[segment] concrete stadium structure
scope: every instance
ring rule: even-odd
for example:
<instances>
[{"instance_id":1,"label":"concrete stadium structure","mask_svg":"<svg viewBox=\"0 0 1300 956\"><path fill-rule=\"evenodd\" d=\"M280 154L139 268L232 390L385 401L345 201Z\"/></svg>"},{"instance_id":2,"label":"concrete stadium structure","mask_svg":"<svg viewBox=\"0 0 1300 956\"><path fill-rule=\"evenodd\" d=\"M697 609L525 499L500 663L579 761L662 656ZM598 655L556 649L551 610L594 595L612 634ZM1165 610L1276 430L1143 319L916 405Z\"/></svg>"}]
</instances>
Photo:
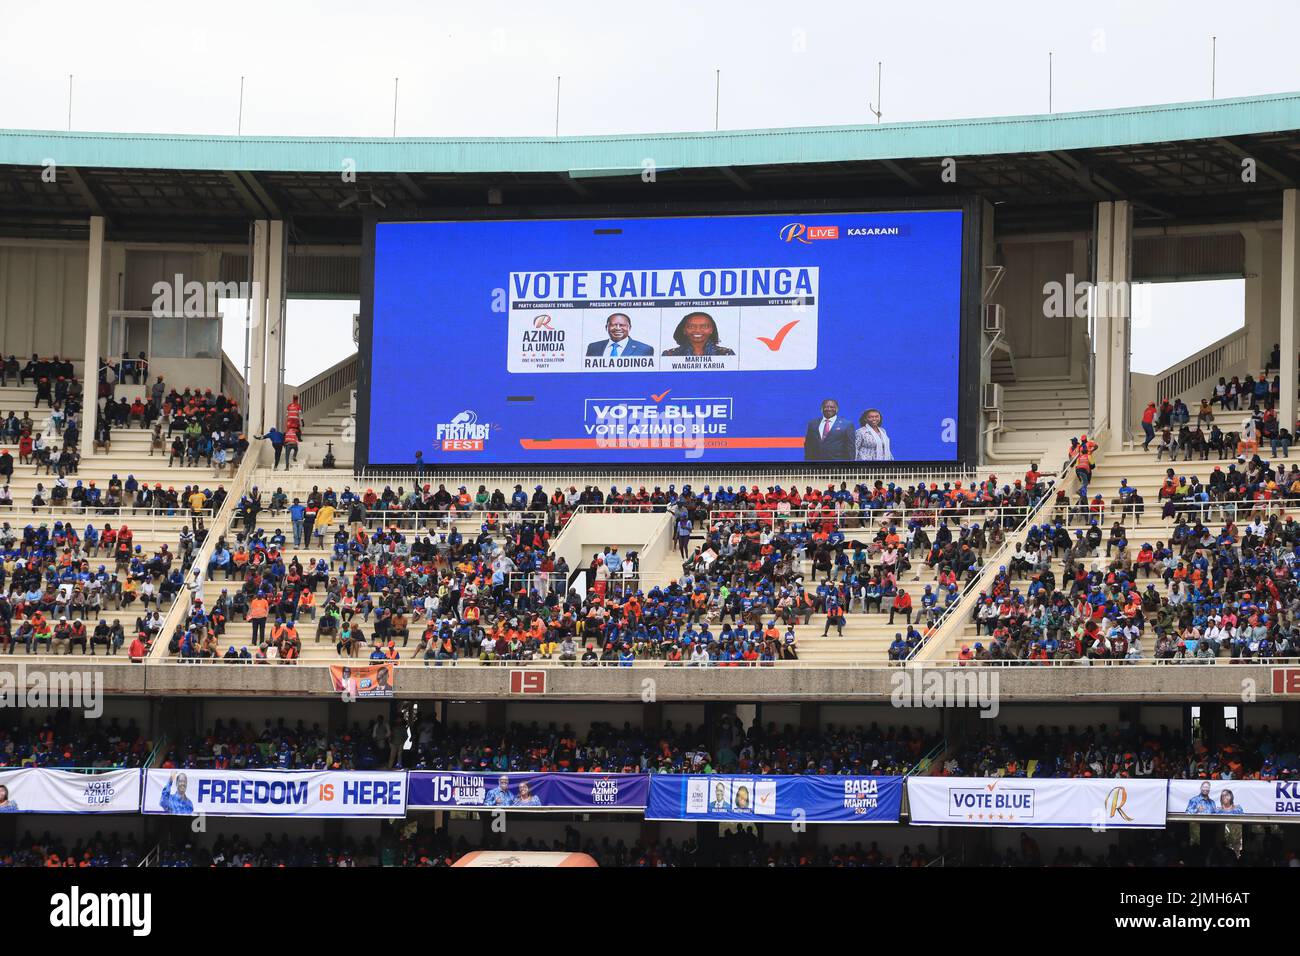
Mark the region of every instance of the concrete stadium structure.
<instances>
[{"instance_id":1,"label":"concrete stadium structure","mask_svg":"<svg viewBox=\"0 0 1300 956\"><path fill-rule=\"evenodd\" d=\"M757 202L815 208L818 201L972 198L982 211L979 257L988 322L979 330L980 376L965 391L978 437L955 468L914 473L912 478L1015 476L1034 460L1055 471L1071 436L1087 430L1120 462L1148 397L1193 393L1219 377L1258 371L1279 342L1283 382L1300 379L1300 93L1092 112L871 126L635 136L480 139L361 139L171 136L0 130L0 351L73 355L82 369L139 344L167 381L241 396L250 435L281 420L291 385L283 381L286 301L295 297L360 297L363 289L362 230L367 217L479 210L496 215L543 206L650 211L673 202L735 209ZM630 671L554 669L548 695L625 700L650 673L666 694L786 699L887 696L883 629L865 629L822 657L760 673L677 672L638 666ZM1237 277L1246 281L1245 324L1154 378L1129 373L1130 305L1127 295L1104 299L1105 308L1051 314L1052 289L1129 287L1130 282ZM300 386L308 440L299 469L273 476L255 455L225 483L233 501L249 486L382 483L384 476L349 477L351 398L368 383L355 355ZM1138 698L1229 699L1238 669L1057 668L1006 677L1007 691L1043 700L1112 693ZM109 686L123 695L322 694L327 683L316 666L241 670L176 666L155 648L148 662L110 675ZM160 283L174 304L193 284L248 301L251 320L246 368L211 350L213 310L205 304L180 331L158 307ZM398 695L490 697L508 693L508 669L401 667ZM102 480L121 471L164 482L170 475L135 434L104 455L84 429L82 476ZM949 661L962 637L963 614L954 614L920 660ZM665 469L618 475L620 483L708 480L708 471ZM608 475L552 469L523 479L600 484ZM875 478L880 472L793 470L799 480ZM179 520L160 514L150 534L165 542ZM1280 415L1296 420L1296 389L1282 389ZM328 441L333 441L340 470L318 468ZM446 482L502 481L500 475L448 474ZM1000 405L979 399L989 383L1003 386ZM1123 470L1099 473L1108 495ZM163 633L179 622L183 607L172 605ZM172 481L209 479L178 471Z\"/></svg>"}]
</instances>

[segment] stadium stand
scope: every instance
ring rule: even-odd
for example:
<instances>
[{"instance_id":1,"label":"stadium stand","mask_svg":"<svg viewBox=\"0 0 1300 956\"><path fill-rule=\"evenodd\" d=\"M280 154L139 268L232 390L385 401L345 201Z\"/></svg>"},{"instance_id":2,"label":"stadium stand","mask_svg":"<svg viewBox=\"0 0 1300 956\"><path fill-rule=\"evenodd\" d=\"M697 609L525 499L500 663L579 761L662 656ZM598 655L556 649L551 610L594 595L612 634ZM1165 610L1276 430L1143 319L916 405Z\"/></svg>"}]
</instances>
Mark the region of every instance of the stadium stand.
<instances>
[{"instance_id":1,"label":"stadium stand","mask_svg":"<svg viewBox=\"0 0 1300 956\"><path fill-rule=\"evenodd\" d=\"M684 664L770 664L791 659L818 662L883 660L905 656L979 568L980 562L1050 486L1031 468L1026 478L1000 485L995 474L977 482L863 483L856 487L700 489L592 492L507 489L432 488L296 489L246 495L214 554L192 622L204 632L172 640L181 657L212 659L262 650L280 659L314 661L392 650L399 659L428 662L551 660L580 664L590 648L601 665L651 659ZM651 570L610 546L594 557L586 576L548 554L548 542L578 507L670 511L678 547ZM300 633L299 617L313 623L311 636ZM377 617L367 644L371 606ZM289 534L304 547L289 551ZM209 608L219 621L208 627Z\"/></svg>"},{"instance_id":2,"label":"stadium stand","mask_svg":"<svg viewBox=\"0 0 1300 956\"><path fill-rule=\"evenodd\" d=\"M1266 728L1246 734L1225 733L1213 747L1201 740L1189 741L1182 734L1163 727L1156 732L1137 727L1120 730L1103 726L1075 732L1073 728L1037 727L1032 734L1019 727L1013 734L1004 725L996 735L969 739L943 763L943 774L953 776L1022 777L1080 777L1289 780L1300 776L1296 740L1276 737Z\"/></svg>"},{"instance_id":3,"label":"stadium stand","mask_svg":"<svg viewBox=\"0 0 1300 956\"><path fill-rule=\"evenodd\" d=\"M1297 539L1295 522L1285 513L1298 472L1255 455L1170 465L1139 450L1108 453L1091 471L1088 481L1072 496L1061 492L1049 513L1041 515L1024 540L998 558L999 570L991 586L976 595L960 638L946 646L947 659L959 662L1106 663L1275 660L1300 656L1300 643L1294 630L1292 555Z\"/></svg>"},{"instance_id":4,"label":"stadium stand","mask_svg":"<svg viewBox=\"0 0 1300 956\"><path fill-rule=\"evenodd\" d=\"M17 447L0 449L0 546L6 558L0 612L0 654L99 653L119 661L131 659L134 639L141 638L137 660L161 625L161 610L180 589L187 561L206 536L206 527L224 495L219 481L178 482L178 472L151 454L147 430L100 428L100 436L116 447L110 459L81 461L78 454L79 384L63 377L72 363L34 358L30 365L55 377L56 385L43 409L29 374L27 384L0 389L5 440ZM166 398L158 408L151 399L145 409L179 412ZM199 475L180 469L186 480L199 479ZM186 420L173 413L177 427ZM106 388L106 402L114 389Z\"/></svg>"},{"instance_id":5,"label":"stadium stand","mask_svg":"<svg viewBox=\"0 0 1300 956\"><path fill-rule=\"evenodd\" d=\"M202 771L242 782L297 770L356 785L363 772L470 778L511 773L651 774L662 787L696 774L888 779L887 788L970 777L1115 784L1117 802L1168 779L1292 783L1300 772L1296 706L1264 666L1300 657L1300 530L1289 510L1300 494L1300 465L1290 464L1293 355L1262 356L1300 279L1273 249L1276 232L1300 238L1294 178L1296 96L907 130L957 144L973 242L961 285L981 293L963 304L956 409L937 409L945 462L815 457L805 410L774 438L785 459L752 466L715 461L524 464L469 455L477 438L415 436L416 402L439 382L412 377L404 415L365 415L377 377L372 328L359 323L359 352L297 387L284 381L286 297L363 295L363 192L337 185L337 160L300 141L203 140L203 169L107 134L55 140L90 186L28 195L0 228L43 253L47 231L110 278L75 290L75 322L42 340L94 356L103 337L120 344L127 313L149 303L142 291L176 271L267 283L251 304L245 361L150 352L90 368L54 357L0 363L0 498L0 677L39 654L46 669L108 676L111 718L75 722L59 709L0 724L0 766L12 779L63 780L54 770L193 771L195 805ZM0 863L27 866L288 867L449 866L474 850L587 852L603 866L996 866L1297 865L1295 829L1252 819L1264 802L1221 803L1251 820L1188 824L1175 806L1158 835L1089 834L1076 818L1054 834L916 826L901 810L861 840L834 821L814 833L618 808L511 803L511 833L493 833L483 803L412 803L404 817L265 822L215 814L217 833L187 832L186 801L154 792L138 814L107 810L89 826L0 826ZM1128 373L1127 315L1070 316L1044 327L1043 288L1068 274L1120 281L1237 275L1252 284L1242 334L1163 377L1148 419L1141 409L1153 384ZM926 203L931 160L888 155L901 132L884 128L867 154L804 162L814 140L783 131L691 143L655 203L735 198L736 176L779 203L852 201L866 190ZM366 190L520 210L572 203L573 170L616 169L610 143L596 136L577 155L566 140L530 159L535 173L467 172L483 143L467 145L457 168L367 173ZM949 677L998 675L1000 720L980 720L965 699L899 715L888 684L935 664ZM33 264L4 262L0 333L22 331L57 284ZM357 425L409 444L467 452L454 462L374 462ZM399 662L396 681L359 700L325 666ZM1270 152L1284 176L1245 191L1235 169L1244 150ZM629 202L615 176L581 176L585 200ZM923 342L890 385L916 410L905 376L927 376ZM1162 168L1166 154L1201 170L1194 185ZM365 153L377 171L396 153L376 142ZM472 398L449 430L478 427ZM0 137L0 174L15 164L11 137ZM1134 144L1134 114L1162 139ZM1263 689L1245 701L1233 677L1240 672ZM48 795L30 790L14 803L28 814ZM632 539L622 518L650 518ZM0 176L0 215L14 204ZM457 355L432 356L433 376Z\"/></svg>"},{"instance_id":6,"label":"stadium stand","mask_svg":"<svg viewBox=\"0 0 1300 956\"><path fill-rule=\"evenodd\" d=\"M123 841L115 837L70 841L54 836L48 830L35 837L29 831L20 839L0 844L0 867L43 867L48 868L129 867L138 866L145 852L132 835Z\"/></svg>"},{"instance_id":7,"label":"stadium stand","mask_svg":"<svg viewBox=\"0 0 1300 956\"><path fill-rule=\"evenodd\" d=\"M142 767L152 751L152 745L132 720L122 727L117 718L110 718L104 726L90 722L78 731L71 728L65 712L38 724L33 720L0 728L0 768L38 767L98 769Z\"/></svg>"},{"instance_id":8,"label":"stadium stand","mask_svg":"<svg viewBox=\"0 0 1300 956\"><path fill-rule=\"evenodd\" d=\"M791 773L903 775L940 747L940 738L916 728L845 727L799 732L788 726L730 730L733 722L724 716L715 752L710 742L715 736L702 728L666 726L654 734L598 723L580 735L567 726L514 725L490 730L474 725L442 729L430 720L411 727L410 749L405 749L407 725L400 720L393 726L379 717L363 727L356 723L335 731L267 719L260 730L251 724L217 722L210 731L171 742L160 752L156 766L171 768L383 769L611 773Z\"/></svg>"}]
</instances>

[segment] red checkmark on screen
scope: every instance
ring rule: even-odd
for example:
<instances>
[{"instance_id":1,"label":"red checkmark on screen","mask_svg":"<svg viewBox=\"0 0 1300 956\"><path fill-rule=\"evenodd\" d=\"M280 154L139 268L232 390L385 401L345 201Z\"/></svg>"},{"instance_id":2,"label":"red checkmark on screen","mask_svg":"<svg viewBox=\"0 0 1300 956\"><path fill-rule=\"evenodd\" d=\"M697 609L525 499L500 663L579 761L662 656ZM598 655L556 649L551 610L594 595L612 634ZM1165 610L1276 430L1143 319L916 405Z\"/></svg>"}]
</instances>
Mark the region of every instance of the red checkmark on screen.
<instances>
[{"instance_id":1,"label":"red checkmark on screen","mask_svg":"<svg viewBox=\"0 0 1300 956\"><path fill-rule=\"evenodd\" d=\"M650 397L652 398L654 402L659 403L663 401L669 393L671 389L663 391L665 392L658 394L652 393Z\"/></svg>"},{"instance_id":2,"label":"red checkmark on screen","mask_svg":"<svg viewBox=\"0 0 1300 956\"><path fill-rule=\"evenodd\" d=\"M759 336L758 340L766 345L770 350L775 352L780 350L785 339L791 330L798 324L800 320L793 320L785 325L778 331L774 337L770 338Z\"/></svg>"}]
</instances>

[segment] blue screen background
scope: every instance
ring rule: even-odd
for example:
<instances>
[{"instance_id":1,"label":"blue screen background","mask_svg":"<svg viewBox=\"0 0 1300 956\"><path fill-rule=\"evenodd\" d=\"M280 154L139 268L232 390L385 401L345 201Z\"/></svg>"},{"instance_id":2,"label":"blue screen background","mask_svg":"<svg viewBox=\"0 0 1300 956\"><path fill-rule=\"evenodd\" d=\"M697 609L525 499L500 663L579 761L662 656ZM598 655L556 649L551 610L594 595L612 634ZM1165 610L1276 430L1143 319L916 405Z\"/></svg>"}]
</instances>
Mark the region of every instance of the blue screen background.
<instances>
[{"instance_id":1,"label":"blue screen background","mask_svg":"<svg viewBox=\"0 0 1300 956\"><path fill-rule=\"evenodd\" d=\"M733 399L732 436L802 436L827 396L837 399L843 416L855 420L869 406L880 409L896 461L955 461L961 314L962 212L946 211L609 219L377 223L375 232L372 355L368 461L372 464L409 464L419 449L430 464L597 463L673 462L685 460L683 449L523 449L519 439L578 438L582 433L584 398L660 393L667 389ZM786 266L811 265L820 268L816 369L790 371L640 371L512 374L507 370L508 318L497 290L509 291L510 272ZM467 409L492 428L481 451L442 451L436 429ZM803 461L803 448L755 449L707 447L691 456L699 463ZM796 221L808 227L839 226L839 238L802 243L783 240L781 228ZM850 228L904 226L903 235L851 237ZM531 402L507 402L507 396L533 395ZM621 235L596 235L594 229L621 229Z\"/></svg>"}]
</instances>

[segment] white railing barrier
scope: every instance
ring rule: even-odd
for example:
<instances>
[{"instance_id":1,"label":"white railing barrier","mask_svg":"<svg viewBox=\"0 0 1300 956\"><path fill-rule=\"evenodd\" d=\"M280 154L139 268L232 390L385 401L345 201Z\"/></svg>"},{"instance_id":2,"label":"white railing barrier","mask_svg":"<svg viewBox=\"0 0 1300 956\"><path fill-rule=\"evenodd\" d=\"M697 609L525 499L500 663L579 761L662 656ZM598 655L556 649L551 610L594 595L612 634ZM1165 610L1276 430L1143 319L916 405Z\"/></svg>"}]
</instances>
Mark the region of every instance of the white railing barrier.
<instances>
[{"instance_id":1,"label":"white railing barrier","mask_svg":"<svg viewBox=\"0 0 1300 956\"><path fill-rule=\"evenodd\" d=\"M206 579L207 567L217 543L227 532L239 501L251 485L251 480L257 469L255 445L249 449L236 472L223 505L213 519L213 523L203 544L196 553L187 576L187 586L181 588L163 618L162 624L155 637L147 659L150 664L166 658L168 645L175 630L184 620L190 606L191 594L188 584L195 568L200 570L202 579Z\"/></svg>"},{"instance_id":2,"label":"white railing barrier","mask_svg":"<svg viewBox=\"0 0 1300 956\"><path fill-rule=\"evenodd\" d=\"M1231 333L1161 373L1155 376L1155 401L1181 397L1193 399L1212 396L1192 394L1196 387L1217 379L1227 370L1246 360L1248 344L1248 330L1243 327Z\"/></svg>"}]
</instances>

